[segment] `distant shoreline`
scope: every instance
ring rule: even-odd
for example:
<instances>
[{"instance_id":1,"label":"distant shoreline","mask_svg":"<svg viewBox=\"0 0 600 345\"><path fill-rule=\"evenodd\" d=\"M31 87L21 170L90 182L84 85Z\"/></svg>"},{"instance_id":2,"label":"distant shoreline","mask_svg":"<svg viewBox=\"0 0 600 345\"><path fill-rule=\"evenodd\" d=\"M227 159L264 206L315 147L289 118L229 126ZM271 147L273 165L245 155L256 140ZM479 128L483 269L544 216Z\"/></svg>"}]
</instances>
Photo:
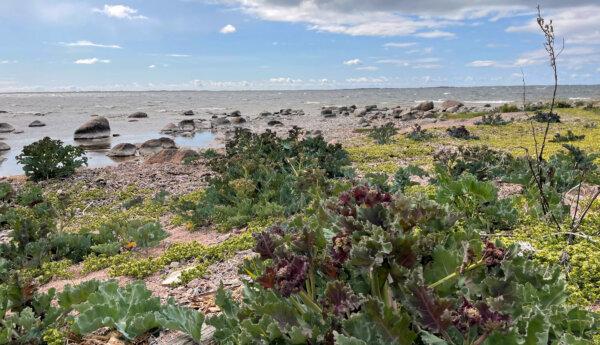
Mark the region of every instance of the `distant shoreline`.
<instances>
[{"instance_id":1,"label":"distant shoreline","mask_svg":"<svg viewBox=\"0 0 600 345\"><path fill-rule=\"evenodd\" d=\"M522 88L522 85L516 84L512 85L498 85L476 86L442 86L412 87L392 87L386 88L376 87L354 88L341 88L319 89L239 89L229 90L225 89L221 90L195 90L191 89L171 90L150 89L148 90L80 90L68 91L64 90L54 91L13 91L6 92L0 91L0 95L27 94L49 94L64 93L64 94L79 93L158 93L196 92L216 93L225 92L241 93L242 92L316 92L339 91L383 90L416 90L439 89L477 89L486 88L490 89L497 88L513 88L518 87ZM600 87L600 84L560 84L559 90L564 87ZM553 87L550 84L546 85L541 84L537 85L526 85L527 89L533 88L548 87ZM597 96L600 98L600 94Z\"/></svg>"}]
</instances>

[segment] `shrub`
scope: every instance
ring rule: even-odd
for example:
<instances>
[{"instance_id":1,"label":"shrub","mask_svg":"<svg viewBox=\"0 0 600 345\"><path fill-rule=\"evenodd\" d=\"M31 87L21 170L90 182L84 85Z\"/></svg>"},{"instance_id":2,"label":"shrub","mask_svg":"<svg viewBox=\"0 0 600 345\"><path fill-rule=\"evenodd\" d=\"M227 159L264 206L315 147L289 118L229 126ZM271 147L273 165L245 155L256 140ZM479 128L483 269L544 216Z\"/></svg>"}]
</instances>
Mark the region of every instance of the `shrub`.
<instances>
[{"instance_id":1,"label":"shrub","mask_svg":"<svg viewBox=\"0 0 600 345\"><path fill-rule=\"evenodd\" d=\"M372 139L378 144L382 145L390 143L392 139L398 132L397 128L395 127L394 123L390 122L382 126L376 126L370 131L369 136Z\"/></svg>"},{"instance_id":2,"label":"shrub","mask_svg":"<svg viewBox=\"0 0 600 345\"><path fill-rule=\"evenodd\" d=\"M421 141L428 140L434 137L433 136L433 135L426 130L422 128L419 124L415 124L410 132L406 134L406 137L412 140L417 141Z\"/></svg>"},{"instance_id":3,"label":"shrub","mask_svg":"<svg viewBox=\"0 0 600 345\"><path fill-rule=\"evenodd\" d=\"M437 167L442 169L455 179L464 173L468 173L476 176L478 180L506 179L516 171L525 169L522 161L505 152L492 149L486 146L460 146L456 149L446 149L440 150L434 154L434 161Z\"/></svg>"},{"instance_id":4,"label":"shrub","mask_svg":"<svg viewBox=\"0 0 600 345\"><path fill-rule=\"evenodd\" d=\"M549 141L554 142L564 142L579 141L585 139L585 135L578 135L574 134L571 130L567 130L567 133L564 135L560 133L556 133L552 139Z\"/></svg>"},{"instance_id":5,"label":"shrub","mask_svg":"<svg viewBox=\"0 0 600 345\"><path fill-rule=\"evenodd\" d=\"M24 147L22 153L17 158L18 163L23 165L23 169L26 175L34 180L42 180L65 177L72 175L77 168L87 164L87 159L83 148L69 145L65 145L59 140L54 140L47 137Z\"/></svg>"},{"instance_id":6,"label":"shrub","mask_svg":"<svg viewBox=\"0 0 600 345\"><path fill-rule=\"evenodd\" d=\"M520 111L518 107L514 104L505 103L497 109L502 113L520 112L518 111Z\"/></svg>"},{"instance_id":7,"label":"shrub","mask_svg":"<svg viewBox=\"0 0 600 345\"><path fill-rule=\"evenodd\" d=\"M489 114L487 115L483 115L480 121L475 122L476 125L483 125L498 126L505 125L511 122L504 120L500 114Z\"/></svg>"},{"instance_id":8,"label":"shrub","mask_svg":"<svg viewBox=\"0 0 600 345\"><path fill-rule=\"evenodd\" d=\"M537 122L546 123L560 123L561 119L559 115L555 113L546 113L539 111L538 111L530 118L533 120Z\"/></svg>"},{"instance_id":9,"label":"shrub","mask_svg":"<svg viewBox=\"0 0 600 345\"><path fill-rule=\"evenodd\" d=\"M448 135L454 138L461 139L465 140L478 139L478 137L471 134L469 130L463 125L459 126L453 126L449 128L447 128L446 133L447 131Z\"/></svg>"},{"instance_id":10,"label":"shrub","mask_svg":"<svg viewBox=\"0 0 600 345\"><path fill-rule=\"evenodd\" d=\"M300 138L301 132L299 128L292 129L287 138L280 138L271 130L261 134L256 134L244 129L236 128L233 139L226 144L226 152L209 160L208 164L216 176L209 181L209 186L199 202L181 201L179 207L182 217L196 225L215 223L225 230L246 224L255 217L262 219L295 213L304 208L313 198L329 188L328 179L343 176L349 163L348 155L339 144L327 144L321 136Z\"/></svg>"}]
</instances>

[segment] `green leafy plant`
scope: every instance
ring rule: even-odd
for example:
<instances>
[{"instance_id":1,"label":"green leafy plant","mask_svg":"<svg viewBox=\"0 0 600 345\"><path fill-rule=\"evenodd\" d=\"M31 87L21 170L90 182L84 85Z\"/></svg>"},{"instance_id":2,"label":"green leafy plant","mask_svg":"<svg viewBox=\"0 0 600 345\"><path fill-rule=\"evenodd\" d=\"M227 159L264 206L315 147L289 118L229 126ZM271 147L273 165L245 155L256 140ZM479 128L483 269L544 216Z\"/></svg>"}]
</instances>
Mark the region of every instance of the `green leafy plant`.
<instances>
[{"instance_id":1,"label":"green leafy plant","mask_svg":"<svg viewBox=\"0 0 600 345\"><path fill-rule=\"evenodd\" d=\"M374 140L377 144L381 145L388 144L392 141L393 137L398 133L398 129L396 127L394 123L390 122L384 125L380 126L375 126L369 133L369 137Z\"/></svg>"},{"instance_id":2,"label":"green leafy plant","mask_svg":"<svg viewBox=\"0 0 600 345\"><path fill-rule=\"evenodd\" d=\"M411 130L411 131L406 134L406 137L412 140L417 141L424 141L433 138L433 134L432 134L426 131L428 130L422 128L419 124L414 124Z\"/></svg>"},{"instance_id":3,"label":"green leafy plant","mask_svg":"<svg viewBox=\"0 0 600 345\"><path fill-rule=\"evenodd\" d=\"M506 103L501 106L498 109L499 112L504 113L518 112L520 111L517 105L516 104L512 104Z\"/></svg>"},{"instance_id":4,"label":"green leafy plant","mask_svg":"<svg viewBox=\"0 0 600 345\"><path fill-rule=\"evenodd\" d=\"M537 122L546 123L560 123L561 121L560 115L559 115L555 113L549 113L538 111L532 116L531 117L532 120Z\"/></svg>"},{"instance_id":5,"label":"green leafy plant","mask_svg":"<svg viewBox=\"0 0 600 345\"><path fill-rule=\"evenodd\" d=\"M498 114L485 114L487 115L483 115L479 121L475 122L476 125L480 125L499 126L506 125L510 123L510 121L507 121L502 118L502 115Z\"/></svg>"},{"instance_id":6,"label":"green leafy plant","mask_svg":"<svg viewBox=\"0 0 600 345\"><path fill-rule=\"evenodd\" d=\"M456 138L458 139L469 140L480 139L476 136L471 134L469 130L463 125L459 126L453 126L446 129L446 131L450 137Z\"/></svg>"},{"instance_id":7,"label":"green leafy plant","mask_svg":"<svg viewBox=\"0 0 600 345\"><path fill-rule=\"evenodd\" d=\"M552 139L549 140L552 142L566 142L579 141L585 139L585 135L577 135L572 132L572 130L567 130L566 134L556 133Z\"/></svg>"},{"instance_id":8,"label":"green leafy plant","mask_svg":"<svg viewBox=\"0 0 600 345\"><path fill-rule=\"evenodd\" d=\"M564 341L584 343L591 340L599 325L595 314L566 304L565 282L558 268L546 268L520 254L517 247L504 247L498 242L482 241L479 233L467 227L457 226L443 207L430 200L412 199L363 186L357 186L326 203L310 217L298 217L286 225L273 227L256 235L255 257L246 261L239 271L249 276L241 302L233 300L230 294L222 290L217 293L216 302L223 312L208 319L207 323L215 327L214 341L224 344L282 343L345 344L476 344L525 343L537 334L544 337L543 343Z\"/></svg>"},{"instance_id":9,"label":"green leafy plant","mask_svg":"<svg viewBox=\"0 0 600 345\"><path fill-rule=\"evenodd\" d=\"M526 169L525 162L515 157L510 154L481 145L482 146L460 146L456 149L452 148L443 149L438 151L434 154L434 161L437 167L444 170L455 179L464 173L468 173L476 176L478 180L483 180L508 179L512 176L522 174Z\"/></svg>"},{"instance_id":10,"label":"green leafy plant","mask_svg":"<svg viewBox=\"0 0 600 345\"><path fill-rule=\"evenodd\" d=\"M65 145L59 140L54 140L46 137L25 147L24 146L22 153L17 156L18 163L21 164L26 175L34 180L44 180L52 178L60 178L69 176L73 174L77 168L87 164L87 159L83 148L69 145Z\"/></svg>"}]
</instances>

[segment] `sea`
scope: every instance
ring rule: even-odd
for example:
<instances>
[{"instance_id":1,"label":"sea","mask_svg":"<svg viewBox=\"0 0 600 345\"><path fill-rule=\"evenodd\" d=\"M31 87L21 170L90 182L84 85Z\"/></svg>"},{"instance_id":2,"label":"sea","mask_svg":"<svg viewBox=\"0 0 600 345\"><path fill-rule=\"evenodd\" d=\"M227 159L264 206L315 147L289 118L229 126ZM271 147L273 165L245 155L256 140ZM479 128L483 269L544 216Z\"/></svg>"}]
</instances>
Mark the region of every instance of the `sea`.
<instances>
[{"instance_id":1,"label":"sea","mask_svg":"<svg viewBox=\"0 0 600 345\"><path fill-rule=\"evenodd\" d=\"M449 87L381 89L263 91L174 91L116 92L0 93L0 117L0 122L6 122L16 128L16 133L0 133L0 140L10 146L12 150L0 152L0 176L22 175L22 168L17 164L15 156L19 154L24 146L47 136L73 145L73 131L93 115L106 116L110 121L112 133L120 135L111 139L113 145L123 142L139 143L149 139L161 137L160 131L167 123L176 123L185 118L182 113L188 110L193 110L197 118L209 118L214 114L239 110L246 116L252 118L263 111L276 111L282 109L302 109L310 116L318 116L322 106L362 105L376 104L381 107L408 106L427 100L439 102L449 99L461 101L468 105L479 105L488 104L495 106L511 102L521 103L523 98L523 86L499 86L495 87ZM600 100L600 85L585 86L559 86L558 98L573 100ZM209 145L214 139L213 133L205 132L190 138L176 138L177 144L183 147L197 148ZM546 101L552 96L552 86L526 86L526 102ZM98 167L117 163L104 155L105 151L89 151L88 155L90 167ZM136 122L129 122L127 115L137 111L147 112L149 117ZM28 124L36 119L46 123L45 127L29 128Z\"/></svg>"}]
</instances>

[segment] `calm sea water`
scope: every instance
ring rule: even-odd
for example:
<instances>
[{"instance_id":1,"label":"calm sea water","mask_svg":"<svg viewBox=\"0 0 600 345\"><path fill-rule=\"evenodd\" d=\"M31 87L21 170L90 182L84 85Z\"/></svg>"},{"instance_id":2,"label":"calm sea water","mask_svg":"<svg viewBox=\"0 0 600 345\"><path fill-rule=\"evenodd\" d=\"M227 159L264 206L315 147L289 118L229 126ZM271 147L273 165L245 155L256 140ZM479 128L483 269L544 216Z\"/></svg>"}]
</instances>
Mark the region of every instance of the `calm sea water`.
<instances>
[{"instance_id":1,"label":"calm sea water","mask_svg":"<svg viewBox=\"0 0 600 345\"><path fill-rule=\"evenodd\" d=\"M513 101L520 102L522 98L522 87L487 87L455 88L447 87L404 89L375 89L308 91L232 91L126 92L36 93L0 94L0 110L8 112L0 114L0 122L8 122L23 134L0 134L0 139L13 148L1 156L6 159L0 165L0 176L21 174L21 170L14 159L24 146L45 136L72 142L73 131L94 113L109 118L113 133L119 133L121 137L113 138L113 145L122 142L139 142L160 136L158 131L170 122L176 123L185 118L181 113L187 110L193 110L198 118L209 118L211 113L239 110L245 115L253 117L262 111L274 111L284 108L303 109L310 115L317 115L322 106L333 105L359 105L375 104L383 106L410 105L423 100L442 101L448 99L459 100L468 104L489 104L496 105ZM592 86L563 86L559 88L559 97L565 99L600 99L600 85ZM527 101L547 100L551 95L551 86L528 86L527 91ZM192 139L178 139L181 146L202 147L212 140L211 134L203 134ZM91 166L100 166L114 163L102 153L90 153ZM141 110L149 114L149 118L134 122L128 122L127 114ZM35 120L43 121L48 125L40 128L29 128L28 124Z\"/></svg>"}]
</instances>

